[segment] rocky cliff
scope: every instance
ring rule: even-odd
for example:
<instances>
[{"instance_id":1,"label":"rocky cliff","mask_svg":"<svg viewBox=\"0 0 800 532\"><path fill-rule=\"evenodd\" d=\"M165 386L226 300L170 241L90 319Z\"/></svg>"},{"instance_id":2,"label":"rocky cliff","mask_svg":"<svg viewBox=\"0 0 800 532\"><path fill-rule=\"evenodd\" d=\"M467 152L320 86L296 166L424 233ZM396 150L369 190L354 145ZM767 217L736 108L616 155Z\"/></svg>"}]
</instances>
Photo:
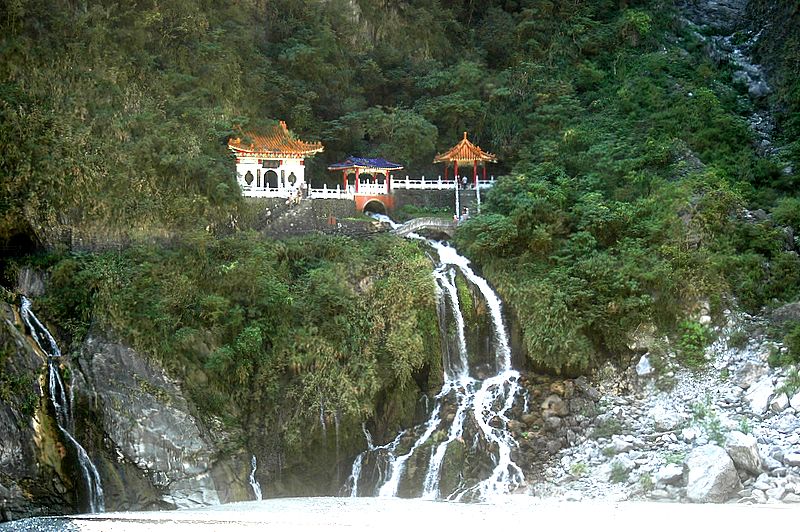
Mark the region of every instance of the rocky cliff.
<instances>
[{"instance_id":1,"label":"rocky cliff","mask_svg":"<svg viewBox=\"0 0 800 532\"><path fill-rule=\"evenodd\" d=\"M80 411L91 412L94 426L86 422L85 432L102 456L100 467L107 499L120 509L187 507L250 499L252 495L247 479L249 458L231 450L226 454L221 449L229 435L219 427L204 427L196 417L177 383L169 378L164 370L121 343L112 341L97 333L92 333L85 339L75 363L75 399Z\"/></svg>"},{"instance_id":2,"label":"rocky cliff","mask_svg":"<svg viewBox=\"0 0 800 532\"><path fill-rule=\"evenodd\" d=\"M85 448L100 473L108 510L180 508L251 499L253 495L248 479L250 461L222 425L206 426L201 423L177 383L169 378L164 370L131 349L97 332L90 333L72 358L61 362L61 371L67 378L75 421L75 437ZM79 476L54 423L47 388L42 386L46 372L43 355L35 349L12 305L3 302L0 306L0 426L0 506L3 521L33 515L82 511L76 480Z\"/></svg>"},{"instance_id":3,"label":"rocky cliff","mask_svg":"<svg viewBox=\"0 0 800 532\"><path fill-rule=\"evenodd\" d=\"M39 379L44 363L42 357L32 348L18 328L18 320L11 306L0 302L0 428L0 519L7 520L33 515L70 512L72 503L67 491L70 484L46 450L52 449L52 434L48 432L47 414L41 401L42 391Z\"/></svg>"}]
</instances>

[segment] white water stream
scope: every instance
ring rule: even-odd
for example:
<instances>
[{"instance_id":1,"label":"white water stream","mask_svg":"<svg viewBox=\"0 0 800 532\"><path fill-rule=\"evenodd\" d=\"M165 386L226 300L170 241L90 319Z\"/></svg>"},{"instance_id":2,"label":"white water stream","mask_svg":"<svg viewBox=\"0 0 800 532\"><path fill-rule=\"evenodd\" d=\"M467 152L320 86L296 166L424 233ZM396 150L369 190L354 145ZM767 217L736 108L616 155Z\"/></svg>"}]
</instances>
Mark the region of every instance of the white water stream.
<instances>
[{"instance_id":1,"label":"white water stream","mask_svg":"<svg viewBox=\"0 0 800 532\"><path fill-rule=\"evenodd\" d=\"M422 498L461 500L465 498L482 500L512 492L524 483L524 474L511 455L517 444L506 427L509 420L507 415L518 395L525 403L524 391L519 384L519 374L511 368L511 352L503 320L501 302L486 281L471 269L469 260L445 243L427 240L428 244L437 252L439 259L433 273L440 305L450 310L455 327L455 353L443 352L444 383L428 419L416 432L421 433L407 451L400 455L397 450L411 432L403 431L392 442L377 448L370 443L367 450L356 458L348 484L351 496L357 496L365 455L380 452L387 460L385 482L379 483L374 493L382 497L396 497L409 462L418 452L430 452L424 479L418 491ZM484 300L490 316L494 350L494 374L482 380L470 375L469 358L465 320L459 301L456 277L462 275L467 283L476 288ZM459 471L459 484L447 494L442 492L441 483L446 456L454 445L463 446L466 453L488 453L494 468L481 480L468 479ZM456 405L452 416L442 416L444 402ZM381 214L374 217L396 228L397 224ZM473 428L465 441L465 433L468 425ZM408 237L416 239L423 238L413 233Z\"/></svg>"},{"instance_id":2,"label":"white water stream","mask_svg":"<svg viewBox=\"0 0 800 532\"><path fill-rule=\"evenodd\" d=\"M252 455L251 460L251 471L249 477L249 482L254 493L255 500L259 501L264 499L263 498L261 487L255 476L257 469L257 460L255 455Z\"/></svg>"},{"instance_id":3,"label":"white water stream","mask_svg":"<svg viewBox=\"0 0 800 532\"><path fill-rule=\"evenodd\" d=\"M87 499L87 507L85 511L96 513L104 511L104 496L99 474L94 464L83 447L72 435L74 421L72 414L71 393L68 399L65 385L58 367L58 362L62 355L54 338L48 330L40 321L31 310L31 301L23 296L20 307L20 315L37 345L47 356L48 372L48 386L49 398L54 408L56 424L69 446L74 451Z\"/></svg>"}]
</instances>

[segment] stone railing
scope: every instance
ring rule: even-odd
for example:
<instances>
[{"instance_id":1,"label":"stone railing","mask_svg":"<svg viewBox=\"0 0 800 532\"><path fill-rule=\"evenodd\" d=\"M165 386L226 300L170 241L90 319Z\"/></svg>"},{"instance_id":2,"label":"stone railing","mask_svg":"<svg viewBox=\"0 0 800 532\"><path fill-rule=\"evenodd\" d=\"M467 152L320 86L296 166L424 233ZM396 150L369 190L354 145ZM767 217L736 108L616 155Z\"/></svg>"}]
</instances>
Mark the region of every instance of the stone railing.
<instances>
[{"instance_id":1,"label":"stone railing","mask_svg":"<svg viewBox=\"0 0 800 532\"><path fill-rule=\"evenodd\" d=\"M419 231L424 229L436 231L444 233L452 237L455 231L457 225L455 221L443 218L429 217L422 217L413 219L401 225L393 230L394 233L401 236L405 236L413 232Z\"/></svg>"}]
</instances>

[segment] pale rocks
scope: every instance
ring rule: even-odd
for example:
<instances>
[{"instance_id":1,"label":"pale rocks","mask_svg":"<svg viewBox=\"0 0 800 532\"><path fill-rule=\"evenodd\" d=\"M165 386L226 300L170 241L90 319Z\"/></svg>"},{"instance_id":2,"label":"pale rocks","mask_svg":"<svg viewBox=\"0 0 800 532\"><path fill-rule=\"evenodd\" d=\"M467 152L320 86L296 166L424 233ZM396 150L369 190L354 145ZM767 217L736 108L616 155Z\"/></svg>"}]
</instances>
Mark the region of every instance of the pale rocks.
<instances>
[{"instance_id":1,"label":"pale rocks","mask_svg":"<svg viewBox=\"0 0 800 532\"><path fill-rule=\"evenodd\" d=\"M657 405L649 411L649 416L653 421L654 428L658 431L671 431L677 429L683 422L685 418L684 416L677 412L669 410L661 405Z\"/></svg>"},{"instance_id":2,"label":"pale rocks","mask_svg":"<svg viewBox=\"0 0 800 532\"><path fill-rule=\"evenodd\" d=\"M737 468L755 475L759 473L761 469L761 459L758 450L757 442L756 438L738 431L734 431L727 435L725 445L725 449Z\"/></svg>"},{"instance_id":3,"label":"pale rocks","mask_svg":"<svg viewBox=\"0 0 800 532\"><path fill-rule=\"evenodd\" d=\"M723 502L738 489L739 481L735 466L733 461L723 448L713 444L709 444L693 449L687 459L688 475L686 493L688 498L693 502Z\"/></svg>"}]
</instances>

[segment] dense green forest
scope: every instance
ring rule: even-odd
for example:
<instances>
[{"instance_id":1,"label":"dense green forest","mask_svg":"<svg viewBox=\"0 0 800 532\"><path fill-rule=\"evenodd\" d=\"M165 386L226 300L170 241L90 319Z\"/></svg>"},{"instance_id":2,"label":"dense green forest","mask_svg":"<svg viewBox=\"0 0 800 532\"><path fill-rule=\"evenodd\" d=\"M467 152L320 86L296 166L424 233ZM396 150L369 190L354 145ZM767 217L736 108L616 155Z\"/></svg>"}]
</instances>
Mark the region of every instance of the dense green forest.
<instances>
[{"instance_id":1,"label":"dense green forest","mask_svg":"<svg viewBox=\"0 0 800 532\"><path fill-rule=\"evenodd\" d=\"M216 412L239 415L218 402L246 382L256 382L269 395L275 368L326 382L301 383L293 394L311 402L307 391L324 389L329 401L356 417L370 415L375 396L409 379L412 371L435 364L429 341L434 296L422 252L392 239L271 243L253 234L225 235L225 223L243 208L225 141L237 127L259 128L281 118L304 139L321 139L326 150L308 165L311 181L326 181L325 164L348 154L383 156L404 163L412 174L437 172L430 160L467 130L480 146L499 155L502 178L487 197L483 212L460 229L455 242L480 266L518 319L531 363L550 370L584 371L604 359L626 354L629 337L644 322L679 336L698 331L691 314L700 300L709 300L715 312L738 304L751 313L800 296L800 262L795 234L800 230L800 137L799 25L785 25L780 54L765 47L777 83L768 103L754 103L733 80L731 66L711 61L700 38L681 23L672 2L653 0L548 1L382 0L101 2L2 1L0 84L0 239L11 244L27 240L57 252L44 260L51 269L53 289L45 303L54 317L80 338L95 313L134 344L190 379L192 364L201 364L219 386L202 399ZM133 239L134 246L125 252L75 256L58 246L63 232L77 229ZM758 104L776 108L778 156L760 157L746 118ZM371 272L381 272L383 281L407 288L406 298L378 285L379 297L356 305L353 288ZM134 242L153 235L177 236L180 243L167 250ZM375 329L374 318L394 311L393 329ZM376 349L400 358L397 367L386 367ZM399 317L416 307L421 315L407 323ZM308 288L317 280L330 287L330 294ZM254 279L234 272L259 272ZM288 353L308 353L296 361Z\"/></svg>"}]
</instances>

